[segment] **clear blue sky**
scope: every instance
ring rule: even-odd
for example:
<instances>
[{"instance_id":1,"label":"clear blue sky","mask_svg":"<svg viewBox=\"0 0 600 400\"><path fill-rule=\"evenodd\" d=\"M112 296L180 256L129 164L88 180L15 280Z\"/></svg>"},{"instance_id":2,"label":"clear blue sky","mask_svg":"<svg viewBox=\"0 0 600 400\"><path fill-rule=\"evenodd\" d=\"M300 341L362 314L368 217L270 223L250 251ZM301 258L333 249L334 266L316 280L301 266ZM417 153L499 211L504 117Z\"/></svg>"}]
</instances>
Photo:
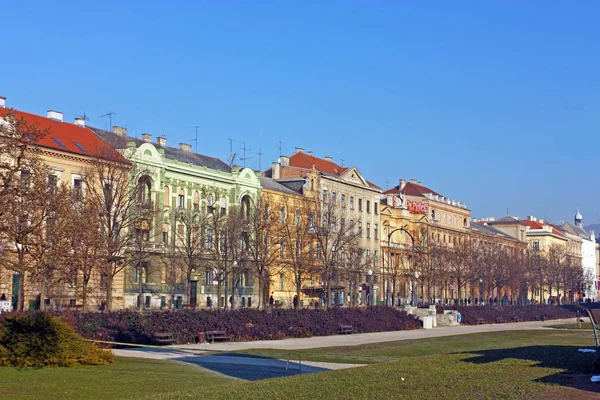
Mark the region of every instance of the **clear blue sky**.
<instances>
[{"instance_id":1,"label":"clear blue sky","mask_svg":"<svg viewBox=\"0 0 600 400\"><path fill-rule=\"evenodd\" d=\"M192 143L193 130L183 127L201 124L198 151L227 160L230 136L239 158L243 141L255 152L263 148L262 169L277 159L281 140L284 154L292 154L295 145L355 166L369 179L383 187L396 185L399 178L414 178L448 197L466 202L475 217L513 215L521 217L531 214L555 220L571 219L579 206L586 224L600 222L598 164L600 105L600 2L596 1L520 1L427 2L377 1L257 1L169 2L99 1L93 2L7 1L2 6L2 31L0 94L7 97L8 106L40 114L52 109L64 112L66 120L86 111L90 125L108 128L108 119L99 117L112 109L114 124L127 126L132 134L168 135L169 144ZM249 153L248 167L258 168L258 155Z\"/></svg>"}]
</instances>

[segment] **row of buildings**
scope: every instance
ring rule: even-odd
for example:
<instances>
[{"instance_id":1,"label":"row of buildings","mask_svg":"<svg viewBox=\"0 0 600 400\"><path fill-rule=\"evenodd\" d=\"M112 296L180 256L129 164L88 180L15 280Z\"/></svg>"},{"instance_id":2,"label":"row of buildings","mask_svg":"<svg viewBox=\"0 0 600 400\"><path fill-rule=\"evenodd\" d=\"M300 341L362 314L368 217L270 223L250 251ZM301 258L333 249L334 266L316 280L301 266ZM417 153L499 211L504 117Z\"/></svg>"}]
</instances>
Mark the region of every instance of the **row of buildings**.
<instances>
[{"instance_id":1,"label":"row of buildings","mask_svg":"<svg viewBox=\"0 0 600 400\"><path fill-rule=\"evenodd\" d=\"M154 208L152 219L143 232L145 257L134 266L123 253L125 265L112 284L112 308L164 309L186 307L255 307L268 300L272 306L308 306L385 304L401 305L424 301L510 301L544 301L560 294L558 285L555 292L540 279L535 286L533 277L502 281L484 268L489 259L479 259L463 250L477 242L499 249L508 256L496 264L527 264L525 254L543 254L553 246L562 246L572 263L591 276L580 289L563 287L563 296L572 301L597 298L599 253L594 233L584 231L581 214L560 226L531 217L520 219L510 216L475 220L464 202L448 198L419 181L400 179L394 188L384 190L363 176L357 167L342 167L330 157L319 157L298 147L293 155L282 156L265 171L255 171L226 163L216 158L194 152L189 144L170 145L165 137L142 133L141 138L131 137L125 128L116 126L109 131L87 126L84 119L77 117L73 123L64 121L62 113L53 110L42 116L7 108L6 99L0 97L0 120L11 113L29 123L48 130L48 134L36 143L40 155L52 172L56 183L65 182L73 188L81 187L87 166L95 159L109 153L134 167L135 181L142 189L140 200ZM263 247L276 248L265 269L246 267L239 279L229 278L207 258L206 251L194 259L188 273L179 273L173 282L171 248L182 246L186 224L180 216L182 210L199 213L205 210L225 216L235 207L248 219L252 208L258 209L265 221L273 214L275 223L266 230ZM59 296L40 299L39 282L26 282L26 304L33 308L39 307L40 302L55 308L79 308L80 302L76 283ZM19 273L3 267L0 271L0 294L15 305L21 280ZM283 227L300 225L307 221L309 240L294 251L289 228L285 237ZM223 260L233 270L244 263L264 264L267 256L248 251L244 260L225 255ZM103 309L106 295L101 276L95 276L96 285L89 301ZM201 230L203 250L220 246L217 234L209 228ZM0 245L0 257L11 257L11 242ZM310 266L303 266L299 255L304 249L310 253ZM325 204L335 208L325 222ZM355 252L360 252L359 261L348 261Z\"/></svg>"}]
</instances>

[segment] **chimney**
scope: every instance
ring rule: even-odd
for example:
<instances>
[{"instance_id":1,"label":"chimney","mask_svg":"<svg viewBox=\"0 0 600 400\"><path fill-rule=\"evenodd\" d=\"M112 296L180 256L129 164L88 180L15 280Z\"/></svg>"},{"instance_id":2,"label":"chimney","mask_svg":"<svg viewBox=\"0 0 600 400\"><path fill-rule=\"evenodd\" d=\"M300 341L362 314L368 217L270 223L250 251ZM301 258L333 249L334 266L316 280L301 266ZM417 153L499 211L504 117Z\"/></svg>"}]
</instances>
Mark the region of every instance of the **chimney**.
<instances>
[{"instance_id":1,"label":"chimney","mask_svg":"<svg viewBox=\"0 0 600 400\"><path fill-rule=\"evenodd\" d=\"M278 162L274 162L272 163L272 167L271 178L274 179L279 179L280 177L280 165Z\"/></svg>"},{"instance_id":2,"label":"chimney","mask_svg":"<svg viewBox=\"0 0 600 400\"><path fill-rule=\"evenodd\" d=\"M306 153L310 156L313 156L313 151L309 151Z\"/></svg>"},{"instance_id":3,"label":"chimney","mask_svg":"<svg viewBox=\"0 0 600 400\"><path fill-rule=\"evenodd\" d=\"M536 217L532 216L527 216L527 220L534 222L536 222Z\"/></svg>"},{"instance_id":4,"label":"chimney","mask_svg":"<svg viewBox=\"0 0 600 400\"><path fill-rule=\"evenodd\" d=\"M331 156L326 156L323 158L327 161L332 162L333 160Z\"/></svg>"},{"instance_id":5,"label":"chimney","mask_svg":"<svg viewBox=\"0 0 600 400\"><path fill-rule=\"evenodd\" d=\"M63 122L63 114L64 113L51 110L48 110L47 114L47 118L51 119L56 121Z\"/></svg>"},{"instance_id":6,"label":"chimney","mask_svg":"<svg viewBox=\"0 0 600 400\"><path fill-rule=\"evenodd\" d=\"M157 137L157 144L161 146L166 146L167 144L167 139L164 137Z\"/></svg>"},{"instance_id":7,"label":"chimney","mask_svg":"<svg viewBox=\"0 0 600 400\"><path fill-rule=\"evenodd\" d=\"M0 96L0 108L5 108L6 106L6 97Z\"/></svg>"},{"instance_id":8,"label":"chimney","mask_svg":"<svg viewBox=\"0 0 600 400\"><path fill-rule=\"evenodd\" d=\"M289 157L285 156L280 156L279 161L281 166L289 166Z\"/></svg>"},{"instance_id":9,"label":"chimney","mask_svg":"<svg viewBox=\"0 0 600 400\"><path fill-rule=\"evenodd\" d=\"M85 119L80 117L78 117L74 119L75 126L76 125L80 127L85 127Z\"/></svg>"},{"instance_id":10,"label":"chimney","mask_svg":"<svg viewBox=\"0 0 600 400\"><path fill-rule=\"evenodd\" d=\"M399 189L400 191L403 190L406 185L406 181L404 179L400 179L399 182Z\"/></svg>"},{"instance_id":11,"label":"chimney","mask_svg":"<svg viewBox=\"0 0 600 400\"><path fill-rule=\"evenodd\" d=\"M112 132L120 136L127 136L127 128L118 126L113 126L112 128Z\"/></svg>"},{"instance_id":12,"label":"chimney","mask_svg":"<svg viewBox=\"0 0 600 400\"><path fill-rule=\"evenodd\" d=\"M296 154L300 153L300 154L304 153L304 149L299 147L296 147Z\"/></svg>"},{"instance_id":13,"label":"chimney","mask_svg":"<svg viewBox=\"0 0 600 400\"><path fill-rule=\"evenodd\" d=\"M418 185L422 185L422 181L418 181L417 183Z\"/></svg>"},{"instance_id":14,"label":"chimney","mask_svg":"<svg viewBox=\"0 0 600 400\"><path fill-rule=\"evenodd\" d=\"M191 152L192 149L190 144L182 143L180 143L179 148L180 146L180 150Z\"/></svg>"},{"instance_id":15,"label":"chimney","mask_svg":"<svg viewBox=\"0 0 600 400\"><path fill-rule=\"evenodd\" d=\"M144 142L151 142L152 140L152 135L147 133L142 133L141 137Z\"/></svg>"},{"instance_id":16,"label":"chimney","mask_svg":"<svg viewBox=\"0 0 600 400\"><path fill-rule=\"evenodd\" d=\"M414 184L416 184L417 183L415 179L410 179L410 182Z\"/></svg>"}]
</instances>

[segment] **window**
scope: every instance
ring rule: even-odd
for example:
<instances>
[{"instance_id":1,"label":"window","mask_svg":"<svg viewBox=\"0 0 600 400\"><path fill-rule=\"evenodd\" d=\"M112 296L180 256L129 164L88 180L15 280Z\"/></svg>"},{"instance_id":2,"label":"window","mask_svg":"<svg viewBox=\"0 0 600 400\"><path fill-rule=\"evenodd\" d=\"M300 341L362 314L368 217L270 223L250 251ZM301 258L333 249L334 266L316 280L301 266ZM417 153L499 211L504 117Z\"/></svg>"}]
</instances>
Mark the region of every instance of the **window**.
<instances>
[{"instance_id":1,"label":"window","mask_svg":"<svg viewBox=\"0 0 600 400\"><path fill-rule=\"evenodd\" d=\"M361 212L362 212L362 199L358 199L358 211Z\"/></svg>"},{"instance_id":2,"label":"window","mask_svg":"<svg viewBox=\"0 0 600 400\"><path fill-rule=\"evenodd\" d=\"M199 208L200 196L198 191L195 191L193 195L193 207L194 211L199 211Z\"/></svg>"},{"instance_id":3,"label":"window","mask_svg":"<svg viewBox=\"0 0 600 400\"><path fill-rule=\"evenodd\" d=\"M369 213L371 212L370 207L370 200L367 200L366 203L366 212Z\"/></svg>"},{"instance_id":4,"label":"window","mask_svg":"<svg viewBox=\"0 0 600 400\"><path fill-rule=\"evenodd\" d=\"M58 177L55 175L49 175L48 178L48 187L52 189L52 188L56 188L58 185Z\"/></svg>"},{"instance_id":5,"label":"window","mask_svg":"<svg viewBox=\"0 0 600 400\"><path fill-rule=\"evenodd\" d=\"M374 236L375 240L379 240L378 233L378 224L374 224Z\"/></svg>"},{"instance_id":6,"label":"window","mask_svg":"<svg viewBox=\"0 0 600 400\"><path fill-rule=\"evenodd\" d=\"M221 206L220 210L220 214L221 216L225 216L226 214L226 207Z\"/></svg>"},{"instance_id":7,"label":"window","mask_svg":"<svg viewBox=\"0 0 600 400\"><path fill-rule=\"evenodd\" d=\"M379 212L378 209L378 203L376 202L374 202L374 212L377 216Z\"/></svg>"},{"instance_id":8,"label":"window","mask_svg":"<svg viewBox=\"0 0 600 400\"><path fill-rule=\"evenodd\" d=\"M111 205L112 203L112 187L110 184L106 183L104 186L103 192L105 204L107 205Z\"/></svg>"},{"instance_id":9,"label":"window","mask_svg":"<svg viewBox=\"0 0 600 400\"><path fill-rule=\"evenodd\" d=\"M345 233L345 220L346 219L342 218L340 220L340 232Z\"/></svg>"},{"instance_id":10,"label":"window","mask_svg":"<svg viewBox=\"0 0 600 400\"><path fill-rule=\"evenodd\" d=\"M354 207L354 197L352 196L351 195L349 200L350 204L350 209L352 209L353 211Z\"/></svg>"},{"instance_id":11,"label":"window","mask_svg":"<svg viewBox=\"0 0 600 400\"><path fill-rule=\"evenodd\" d=\"M532 243L533 251L535 252L539 252L540 248L539 243L539 241L535 241Z\"/></svg>"},{"instance_id":12,"label":"window","mask_svg":"<svg viewBox=\"0 0 600 400\"><path fill-rule=\"evenodd\" d=\"M355 230L355 224L353 220L350 220L349 226L349 230L351 234L354 234Z\"/></svg>"},{"instance_id":13,"label":"window","mask_svg":"<svg viewBox=\"0 0 600 400\"><path fill-rule=\"evenodd\" d=\"M344 207L345 207L345 203L346 205L345 201L346 197L345 194L341 194L341 206Z\"/></svg>"},{"instance_id":14,"label":"window","mask_svg":"<svg viewBox=\"0 0 600 400\"><path fill-rule=\"evenodd\" d=\"M100 288L102 289L106 289L107 285L107 274L105 273L101 273L100 278Z\"/></svg>"},{"instance_id":15,"label":"window","mask_svg":"<svg viewBox=\"0 0 600 400\"><path fill-rule=\"evenodd\" d=\"M280 224L284 224L285 222L285 209L286 208L282 207L280 209Z\"/></svg>"},{"instance_id":16,"label":"window","mask_svg":"<svg viewBox=\"0 0 600 400\"><path fill-rule=\"evenodd\" d=\"M269 206L268 204L264 204L263 211L263 217L264 221L268 221L269 215Z\"/></svg>"},{"instance_id":17,"label":"window","mask_svg":"<svg viewBox=\"0 0 600 400\"><path fill-rule=\"evenodd\" d=\"M378 265L378 251L376 250L374 250L373 259L373 263L376 268Z\"/></svg>"},{"instance_id":18,"label":"window","mask_svg":"<svg viewBox=\"0 0 600 400\"><path fill-rule=\"evenodd\" d=\"M369 263L370 263L370 250L368 249L366 249L365 254L366 258L366 262Z\"/></svg>"},{"instance_id":19,"label":"window","mask_svg":"<svg viewBox=\"0 0 600 400\"><path fill-rule=\"evenodd\" d=\"M322 260L323 251L321 243L317 243L317 260Z\"/></svg>"},{"instance_id":20,"label":"window","mask_svg":"<svg viewBox=\"0 0 600 400\"><path fill-rule=\"evenodd\" d=\"M282 272L279 276L279 290L282 291L284 290L285 278L283 273Z\"/></svg>"},{"instance_id":21,"label":"window","mask_svg":"<svg viewBox=\"0 0 600 400\"><path fill-rule=\"evenodd\" d=\"M370 223L367 223L366 226L366 237L369 238L370 238Z\"/></svg>"},{"instance_id":22,"label":"window","mask_svg":"<svg viewBox=\"0 0 600 400\"><path fill-rule=\"evenodd\" d=\"M284 240L280 240L280 250L279 254L280 258L283 258L285 253L285 242Z\"/></svg>"},{"instance_id":23,"label":"window","mask_svg":"<svg viewBox=\"0 0 600 400\"><path fill-rule=\"evenodd\" d=\"M184 208L184 203L185 199L184 190L182 189L180 189L178 193L178 208Z\"/></svg>"},{"instance_id":24,"label":"window","mask_svg":"<svg viewBox=\"0 0 600 400\"><path fill-rule=\"evenodd\" d=\"M336 217L331 217L331 226L332 232L336 232L337 230L337 222Z\"/></svg>"},{"instance_id":25,"label":"window","mask_svg":"<svg viewBox=\"0 0 600 400\"><path fill-rule=\"evenodd\" d=\"M432 209L431 212L431 218L434 222L436 219L436 214L434 209Z\"/></svg>"},{"instance_id":26,"label":"window","mask_svg":"<svg viewBox=\"0 0 600 400\"><path fill-rule=\"evenodd\" d=\"M358 224L358 235L362 236L362 221L359 221Z\"/></svg>"},{"instance_id":27,"label":"window","mask_svg":"<svg viewBox=\"0 0 600 400\"><path fill-rule=\"evenodd\" d=\"M325 189L323 189L322 193L323 201L324 203L327 199L327 190Z\"/></svg>"},{"instance_id":28,"label":"window","mask_svg":"<svg viewBox=\"0 0 600 400\"><path fill-rule=\"evenodd\" d=\"M169 243L168 242L168 231L163 231L162 234L162 242L165 244Z\"/></svg>"},{"instance_id":29,"label":"window","mask_svg":"<svg viewBox=\"0 0 600 400\"><path fill-rule=\"evenodd\" d=\"M213 230L210 228L209 227L206 231L205 245L206 249L211 250L213 247Z\"/></svg>"},{"instance_id":30,"label":"window","mask_svg":"<svg viewBox=\"0 0 600 400\"><path fill-rule=\"evenodd\" d=\"M332 201L335 205L336 199L336 192L332 192Z\"/></svg>"},{"instance_id":31,"label":"window","mask_svg":"<svg viewBox=\"0 0 600 400\"><path fill-rule=\"evenodd\" d=\"M73 142L73 143L77 148L83 152L87 152L87 151L82 145L77 142Z\"/></svg>"},{"instance_id":32,"label":"window","mask_svg":"<svg viewBox=\"0 0 600 400\"><path fill-rule=\"evenodd\" d=\"M72 191L76 198L80 198L82 195L82 191L83 183L82 179L74 178L73 183L73 189Z\"/></svg>"},{"instance_id":33,"label":"window","mask_svg":"<svg viewBox=\"0 0 600 400\"><path fill-rule=\"evenodd\" d=\"M301 220L301 214L300 210L296 210L295 213L295 222L296 226L300 226Z\"/></svg>"}]
</instances>

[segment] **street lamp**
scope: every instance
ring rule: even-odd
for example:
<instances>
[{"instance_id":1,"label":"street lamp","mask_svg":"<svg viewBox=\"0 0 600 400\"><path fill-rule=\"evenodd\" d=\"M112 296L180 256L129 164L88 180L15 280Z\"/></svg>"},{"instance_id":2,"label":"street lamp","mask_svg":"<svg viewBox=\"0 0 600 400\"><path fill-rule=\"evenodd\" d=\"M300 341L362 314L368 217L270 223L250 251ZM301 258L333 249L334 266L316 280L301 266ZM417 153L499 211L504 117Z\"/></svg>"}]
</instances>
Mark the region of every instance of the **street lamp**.
<instances>
[{"instance_id":1,"label":"street lamp","mask_svg":"<svg viewBox=\"0 0 600 400\"><path fill-rule=\"evenodd\" d=\"M368 306L372 305L372 300L371 302L372 296L372 278L373 272L370 268L367 272L367 280L368 286L367 297L366 301L367 305Z\"/></svg>"},{"instance_id":2,"label":"street lamp","mask_svg":"<svg viewBox=\"0 0 600 400\"><path fill-rule=\"evenodd\" d=\"M238 265L237 261L234 260L232 264L233 274L233 278L234 282L232 282L232 286L231 295L230 300L231 298L230 307L232 311L235 307L234 305L235 299L235 289L238 284L239 286L239 278L238 273L239 273L237 269Z\"/></svg>"},{"instance_id":3,"label":"street lamp","mask_svg":"<svg viewBox=\"0 0 600 400\"><path fill-rule=\"evenodd\" d=\"M484 305L481 303L483 302L482 291L482 283L483 281L480 277L479 282L479 301L480 305Z\"/></svg>"},{"instance_id":4,"label":"street lamp","mask_svg":"<svg viewBox=\"0 0 600 400\"><path fill-rule=\"evenodd\" d=\"M418 306L418 299L419 301L418 292L418 281L419 275L417 271L415 271L414 276L415 280L415 284L413 288L413 295L414 299L413 306Z\"/></svg>"}]
</instances>

